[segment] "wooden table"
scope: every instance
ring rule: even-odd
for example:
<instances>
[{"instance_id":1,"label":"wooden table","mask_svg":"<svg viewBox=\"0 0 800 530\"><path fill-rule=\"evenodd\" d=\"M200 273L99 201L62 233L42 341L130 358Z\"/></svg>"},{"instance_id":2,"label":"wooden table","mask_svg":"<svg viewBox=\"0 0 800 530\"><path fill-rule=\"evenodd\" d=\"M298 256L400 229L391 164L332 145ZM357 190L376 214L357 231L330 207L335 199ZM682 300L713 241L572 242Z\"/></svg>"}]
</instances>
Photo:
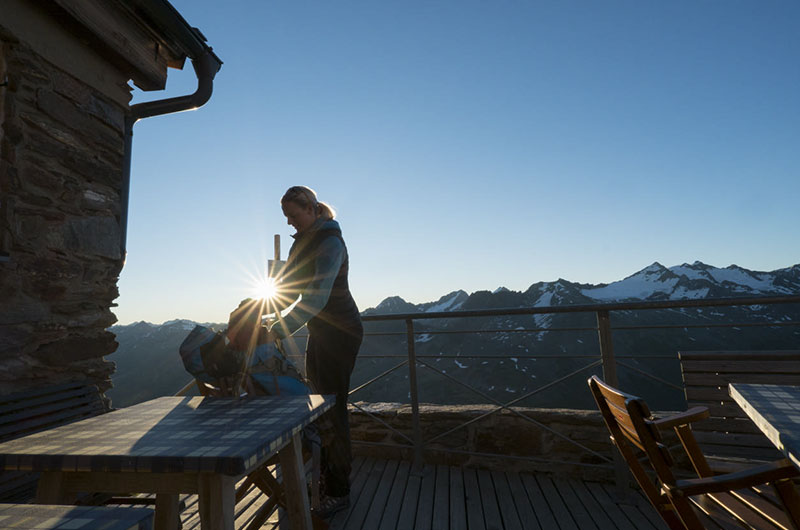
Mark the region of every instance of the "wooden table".
<instances>
[{"instance_id":1,"label":"wooden table","mask_svg":"<svg viewBox=\"0 0 800 530\"><path fill-rule=\"evenodd\" d=\"M796 466L800 469L800 387L796 386L767 385L763 384L744 384L737 383L729 385L729 392L732 397L774 445L786 455Z\"/></svg>"},{"instance_id":2,"label":"wooden table","mask_svg":"<svg viewBox=\"0 0 800 530\"><path fill-rule=\"evenodd\" d=\"M100 528L107 530L153 530L153 510L149 508L141 508L86 506L63 506L20 504L0 504L0 530L12 529L17 530L92 530Z\"/></svg>"},{"instance_id":3,"label":"wooden table","mask_svg":"<svg viewBox=\"0 0 800 530\"><path fill-rule=\"evenodd\" d=\"M235 483L275 454L279 454L290 521L293 529L312 529L301 451L300 431L334 404L333 396L312 395L235 398L187 397L164 397L0 444L0 470L41 471L36 501L45 504L61 504L73 502L76 492L156 493L155 530L178 528L180 524L178 513L178 493L198 493L201 525L204 529L233 530Z\"/></svg>"}]
</instances>

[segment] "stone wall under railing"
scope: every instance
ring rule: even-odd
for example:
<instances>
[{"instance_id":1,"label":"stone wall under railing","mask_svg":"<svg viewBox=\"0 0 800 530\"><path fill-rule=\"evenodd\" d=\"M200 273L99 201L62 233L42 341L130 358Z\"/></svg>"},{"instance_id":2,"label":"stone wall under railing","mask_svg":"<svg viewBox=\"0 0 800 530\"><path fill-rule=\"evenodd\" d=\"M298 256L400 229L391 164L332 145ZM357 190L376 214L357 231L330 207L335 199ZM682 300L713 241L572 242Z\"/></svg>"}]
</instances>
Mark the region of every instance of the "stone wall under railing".
<instances>
[{"instance_id":1,"label":"stone wall under railing","mask_svg":"<svg viewBox=\"0 0 800 530\"><path fill-rule=\"evenodd\" d=\"M496 407L488 405L420 405L420 421L423 441L462 425L454 432L427 445L424 455L424 463L491 469L503 471L532 472L597 481L612 482L616 479L612 463L618 453L611 443L608 432L599 411L587 410L533 408L514 407L515 411L560 434L555 434L522 418L516 413L504 410L482 417ZM362 442L409 445L410 442L350 404L351 437L354 455L394 459L413 460L413 450L366 444ZM397 403L373 403L356 403L384 422L413 440L412 415L411 406ZM681 451L670 451L679 467L690 470L688 459ZM668 446L679 446L678 438L672 431L661 433ZM603 459L571 443L567 438L608 459ZM537 459L508 458L510 455ZM464 426L463 424L478 417L482 418ZM674 413L665 412L658 415L666 416ZM464 454L459 452L484 453L480 454ZM448 452L443 449L460 451Z\"/></svg>"},{"instance_id":2,"label":"stone wall under railing","mask_svg":"<svg viewBox=\"0 0 800 530\"><path fill-rule=\"evenodd\" d=\"M102 358L116 349L115 335L105 330L117 320L110 309L118 293L116 283L122 264L119 217L123 159L123 120L127 101L113 100L42 57L0 21L0 80L7 79L7 84L0 89L0 313L0 393L8 393L42 385L71 381L93 381L103 390L109 388L114 364ZM109 83L119 81L119 92L130 98L125 76L110 69L96 71ZM70 43L68 62L83 60ZM86 60L102 61L86 46ZM55 40L57 25L48 34Z\"/></svg>"},{"instance_id":3,"label":"stone wall under railing","mask_svg":"<svg viewBox=\"0 0 800 530\"><path fill-rule=\"evenodd\" d=\"M550 409L514 408L520 412L561 435L557 435L507 410L499 411L473 422L426 446L425 463L495 469L560 474L591 480L613 480L613 470L597 456L571 443L567 439L574 441L611 460L613 451L606 428L598 411ZM351 436L354 454L387 458L413 459L413 451L358 443L405 444L410 442L351 405ZM423 440L427 440L485 414L497 407L486 405L420 405L420 421ZM359 402L360 406L413 440L411 406L391 403L367 403ZM521 459L445 452L441 449L500 455L533 457L540 460L533 461Z\"/></svg>"}]
</instances>

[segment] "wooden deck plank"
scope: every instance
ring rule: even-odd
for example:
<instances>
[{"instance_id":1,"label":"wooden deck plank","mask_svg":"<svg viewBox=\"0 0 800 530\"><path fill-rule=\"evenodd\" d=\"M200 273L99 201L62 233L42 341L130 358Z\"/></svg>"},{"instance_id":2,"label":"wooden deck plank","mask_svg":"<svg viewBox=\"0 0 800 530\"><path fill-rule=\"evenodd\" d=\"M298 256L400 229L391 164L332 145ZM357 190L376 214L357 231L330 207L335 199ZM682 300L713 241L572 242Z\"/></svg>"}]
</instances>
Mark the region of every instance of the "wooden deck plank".
<instances>
[{"instance_id":1,"label":"wooden deck plank","mask_svg":"<svg viewBox=\"0 0 800 530\"><path fill-rule=\"evenodd\" d=\"M504 530L522 530L522 523L518 514L514 497L511 492L511 488L506 474L498 471L492 471L491 475L494 486L496 499L498 504Z\"/></svg>"},{"instance_id":2,"label":"wooden deck plank","mask_svg":"<svg viewBox=\"0 0 800 530\"><path fill-rule=\"evenodd\" d=\"M343 528L349 517L354 505L361 494L364 485L370 472L375 465L376 459L370 457L365 458L361 461L358 470L355 474L351 473L350 507L333 515L330 521L331 527L335 524L337 528Z\"/></svg>"},{"instance_id":3,"label":"wooden deck plank","mask_svg":"<svg viewBox=\"0 0 800 530\"><path fill-rule=\"evenodd\" d=\"M363 524L370 507L374 500L374 495L377 490L387 463L385 460L376 460L372 468L368 473L365 480L360 494L357 499L351 498L351 511L344 528L347 530L358 530L365 527Z\"/></svg>"},{"instance_id":4,"label":"wooden deck plank","mask_svg":"<svg viewBox=\"0 0 800 530\"><path fill-rule=\"evenodd\" d=\"M651 519L644 513L642 503L637 501L631 502L617 502L617 505L620 509L628 518L637 530L642 529L651 529L655 528ZM615 498L612 489L615 487L609 484L604 484L603 486L609 497L613 500Z\"/></svg>"},{"instance_id":5,"label":"wooden deck plank","mask_svg":"<svg viewBox=\"0 0 800 530\"><path fill-rule=\"evenodd\" d=\"M517 511L519 517L523 525L526 530L542 530L527 494L525 487L519 474L515 472L505 473L509 484L510 492L513 498Z\"/></svg>"},{"instance_id":6,"label":"wooden deck plank","mask_svg":"<svg viewBox=\"0 0 800 530\"><path fill-rule=\"evenodd\" d=\"M567 481L571 487L579 502L584 506L586 510L591 516L595 525L601 530L614 530L618 527L604 509L591 493L583 482L573 479L568 479Z\"/></svg>"},{"instance_id":7,"label":"wooden deck plank","mask_svg":"<svg viewBox=\"0 0 800 530\"><path fill-rule=\"evenodd\" d=\"M644 497L635 489L623 500L618 499L613 485L569 479L556 479L525 473L507 473L446 466L426 466L421 473L411 473L411 462L360 457L353 462L351 508L336 515L330 522L330 530L370 529L389 530L402 529L459 530L564 530L570 529L625 530L666 530L666 526ZM254 487L236 507L236 529L244 530L266 498ZM181 515L184 530L199 530L196 494L185 497L186 510ZM285 530L289 525L284 510L274 510L260 530Z\"/></svg>"},{"instance_id":8,"label":"wooden deck plank","mask_svg":"<svg viewBox=\"0 0 800 530\"><path fill-rule=\"evenodd\" d=\"M397 530L413 530L414 524L417 512L417 508L422 479L422 470L416 469L412 467L409 473L399 517L397 521Z\"/></svg>"},{"instance_id":9,"label":"wooden deck plank","mask_svg":"<svg viewBox=\"0 0 800 530\"><path fill-rule=\"evenodd\" d=\"M449 510L450 498L449 494L450 484L449 470L447 466L443 465L437 465L435 469L435 486L433 504L432 528L436 530L444 528L449 528Z\"/></svg>"},{"instance_id":10,"label":"wooden deck plank","mask_svg":"<svg viewBox=\"0 0 800 530\"><path fill-rule=\"evenodd\" d=\"M436 470L435 466L429 465L425 465L422 472L422 479L421 486L417 508L417 513L414 528L417 530L432 530L433 509L434 493L436 477Z\"/></svg>"},{"instance_id":11,"label":"wooden deck plank","mask_svg":"<svg viewBox=\"0 0 800 530\"><path fill-rule=\"evenodd\" d=\"M583 530L593 530L598 528L595 519L588 511L572 486L566 479L560 478L553 478L553 485L559 493L561 498L570 514L579 528Z\"/></svg>"},{"instance_id":12,"label":"wooden deck plank","mask_svg":"<svg viewBox=\"0 0 800 530\"><path fill-rule=\"evenodd\" d=\"M467 528L470 530L486 530L485 526L478 479L476 470L467 468L463 470L464 488L467 519Z\"/></svg>"},{"instance_id":13,"label":"wooden deck plank","mask_svg":"<svg viewBox=\"0 0 800 530\"><path fill-rule=\"evenodd\" d=\"M411 462L403 461L398 465L398 469L393 482L390 493L383 516L381 520L379 530L395 530L399 516L411 466Z\"/></svg>"},{"instance_id":14,"label":"wooden deck plank","mask_svg":"<svg viewBox=\"0 0 800 530\"><path fill-rule=\"evenodd\" d=\"M491 472L481 468L477 473L484 515L484 520L487 530L503 530L503 521L501 516Z\"/></svg>"},{"instance_id":15,"label":"wooden deck plank","mask_svg":"<svg viewBox=\"0 0 800 530\"><path fill-rule=\"evenodd\" d=\"M536 478L541 488L542 493L548 505L551 509L554 517L557 522L557 527L563 530L579 530L579 528L575 523L569 511L561 498L560 494L550 478L545 476L540 476Z\"/></svg>"},{"instance_id":16,"label":"wooden deck plank","mask_svg":"<svg viewBox=\"0 0 800 530\"><path fill-rule=\"evenodd\" d=\"M554 515L550 507L546 501L542 491L534 475L526 474L521 477L538 522L542 529L555 529L559 528Z\"/></svg>"},{"instance_id":17,"label":"wooden deck plank","mask_svg":"<svg viewBox=\"0 0 800 530\"><path fill-rule=\"evenodd\" d=\"M640 511L650 522L653 528L659 530L667 530L668 526L649 501L639 490L635 493L640 499L637 505Z\"/></svg>"},{"instance_id":18,"label":"wooden deck plank","mask_svg":"<svg viewBox=\"0 0 800 530\"><path fill-rule=\"evenodd\" d=\"M384 513L385 513L387 504L398 469L399 461L395 460L388 460L377 488L373 497L373 501L369 508L363 524L363 528L378 528Z\"/></svg>"},{"instance_id":19,"label":"wooden deck plank","mask_svg":"<svg viewBox=\"0 0 800 530\"><path fill-rule=\"evenodd\" d=\"M466 496L464 488L463 471L460 467L450 468L449 479L449 510L450 528L458 528L462 529L467 528L466 501Z\"/></svg>"},{"instance_id":20,"label":"wooden deck plank","mask_svg":"<svg viewBox=\"0 0 800 530\"><path fill-rule=\"evenodd\" d=\"M630 522L625 514L611 498L600 483L592 482L587 483L582 483L584 488L589 492L598 505L614 524L611 528L616 528L620 530L637 530L637 528Z\"/></svg>"}]
</instances>

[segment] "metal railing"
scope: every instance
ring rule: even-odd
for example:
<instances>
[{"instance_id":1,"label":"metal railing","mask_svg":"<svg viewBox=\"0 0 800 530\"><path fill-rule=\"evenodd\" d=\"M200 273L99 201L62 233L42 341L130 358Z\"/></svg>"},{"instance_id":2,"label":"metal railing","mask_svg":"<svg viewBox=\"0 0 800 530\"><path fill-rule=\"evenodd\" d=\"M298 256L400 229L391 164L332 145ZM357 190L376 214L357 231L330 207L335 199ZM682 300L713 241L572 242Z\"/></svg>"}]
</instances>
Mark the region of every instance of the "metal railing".
<instances>
[{"instance_id":1,"label":"metal railing","mask_svg":"<svg viewBox=\"0 0 800 530\"><path fill-rule=\"evenodd\" d=\"M698 328L736 330L755 327L778 328L800 325L800 317L780 321L743 319L739 322L671 322L652 324L634 324L612 325L612 316L666 310L677 311L673 316L678 320L687 309L701 310L705 308L761 306L772 307L783 304L800 304L800 295L787 296L658 301L460 311L377 315L364 316L365 327L383 322L404 323L405 331L391 330L365 333L365 345L371 337L397 337L397 344L406 343L406 352L375 355L362 347L359 363L371 359L398 359L396 363L351 390L351 404L368 416L379 422L405 443L353 442L370 445L381 445L413 450L415 464L420 465L428 448L432 443L497 412L506 411L536 426L594 456L599 463L570 462L569 464L615 468L620 464L547 426L533 418L516 405L535 395L568 381L576 381L575 388L589 395L584 376L577 381L577 376L601 369L603 380L619 388L618 370L622 368L683 395L681 383L633 365L641 357L637 355L615 355L615 333L630 332L662 332ZM511 333L545 334L543 333L597 332L597 352L593 354L529 355L529 359L583 359L582 364L558 378L510 400L503 401L436 367L428 360L449 358L468 359L472 358L513 359L526 357L518 353L503 355L419 355L416 344L420 335ZM426 369L452 383L468 389L494 408L446 431L424 439L420 420L419 369ZM408 369L408 392L412 414L410 435L393 427L369 410L355 402L354 396L404 367ZM580 325L561 327L538 326L509 329L498 327L481 329L477 327L458 330L444 329L419 329L420 322L444 319L448 321L528 315L556 315L560 314L594 315L594 325ZM648 360L659 359L677 362L677 350L666 354L646 356ZM549 461L532 456L489 455L466 451L473 455ZM457 450L437 448L436 451L465 452ZM742 349L733 343L724 349Z\"/></svg>"}]
</instances>

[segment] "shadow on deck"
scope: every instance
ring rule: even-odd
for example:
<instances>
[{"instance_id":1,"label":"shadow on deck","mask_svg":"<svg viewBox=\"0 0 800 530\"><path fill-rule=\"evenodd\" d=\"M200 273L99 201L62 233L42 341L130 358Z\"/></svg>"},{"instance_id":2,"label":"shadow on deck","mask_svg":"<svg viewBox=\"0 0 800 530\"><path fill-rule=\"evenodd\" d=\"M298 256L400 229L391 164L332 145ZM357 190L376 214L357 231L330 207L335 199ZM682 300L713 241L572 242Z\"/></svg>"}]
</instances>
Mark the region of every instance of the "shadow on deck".
<instances>
[{"instance_id":1,"label":"shadow on deck","mask_svg":"<svg viewBox=\"0 0 800 530\"><path fill-rule=\"evenodd\" d=\"M618 497L614 485L522 473L499 472L447 466L426 466L418 473L413 471L409 461L358 458L354 461L350 508L335 515L331 521L331 530L359 529L378 530L422 529L439 530L562 530L636 530L667 529L656 512L638 491L630 490L624 499ZM237 505L236 529L246 529L251 519L265 497L253 494ZM187 507L182 516L184 530L200 530L196 496L186 498ZM268 529L288 529L289 525L282 511L278 509L261 528Z\"/></svg>"}]
</instances>

